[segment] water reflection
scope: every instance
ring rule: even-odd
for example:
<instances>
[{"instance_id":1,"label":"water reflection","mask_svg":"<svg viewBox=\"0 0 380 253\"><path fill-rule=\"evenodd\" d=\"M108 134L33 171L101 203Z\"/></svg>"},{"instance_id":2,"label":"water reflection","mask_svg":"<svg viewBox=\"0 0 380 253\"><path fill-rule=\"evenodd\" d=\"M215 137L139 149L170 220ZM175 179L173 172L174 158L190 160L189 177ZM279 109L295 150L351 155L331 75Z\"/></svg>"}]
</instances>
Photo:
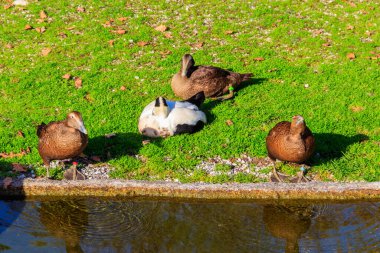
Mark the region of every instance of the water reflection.
<instances>
[{"instance_id":1,"label":"water reflection","mask_svg":"<svg viewBox=\"0 0 380 253\"><path fill-rule=\"evenodd\" d=\"M263 219L267 229L274 237L280 238L286 240L285 253L299 253L299 246L298 241L303 234L307 232L311 225L311 220L318 213L318 209L321 209L321 206L308 205L300 206L271 205L270 205L265 205L263 213Z\"/></svg>"},{"instance_id":2,"label":"water reflection","mask_svg":"<svg viewBox=\"0 0 380 253\"><path fill-rule=\"evenodd\" d=\"M36 201L27 201L24 210L8 229L0 238L0 245L6 245L0 249L5 251L7 246L14 251L25 252L90 252L306 252L345 252L350 251L355 252L376 251L380 250L380 225L379 216L380 204L368 202L351 204L340 204L332 203L328 205L314 204L288 204L219 202L215 203L183 202L147 200L110 200L89 198L83 199Z\"/></svg>"},{"instance_id":3,"label":"water reflection","mask_svg":"<svg viewBox=\"0 0 380 253\"><path fill-rule=\"evenodd\" d=\"M60 200L58 201L42 202L38 210L39 210L40 220L50 234L51 235L64 241L65 245L66 252L74 253L83 251L80 245L80 241L82 236L86 230L88 226L88 218L89 212L84 201L64 201Z\"/></svg>"}]
</instances>

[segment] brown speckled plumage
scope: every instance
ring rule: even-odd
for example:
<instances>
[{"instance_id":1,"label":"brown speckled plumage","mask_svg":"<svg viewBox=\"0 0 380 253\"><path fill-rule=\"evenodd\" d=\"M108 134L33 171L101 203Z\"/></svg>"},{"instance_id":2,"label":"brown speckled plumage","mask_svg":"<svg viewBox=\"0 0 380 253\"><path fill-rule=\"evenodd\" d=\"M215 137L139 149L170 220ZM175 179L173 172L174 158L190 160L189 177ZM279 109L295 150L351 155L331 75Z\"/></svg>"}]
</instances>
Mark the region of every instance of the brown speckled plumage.
<instances>
[{"instance_id":1,"label":"brown speckled plumage","mask_svg":"<svg viewBox=\"0 0 380 253\"><path fill-rule=\"evenodd\" d=\"M37 134L39 138L38 150L40 155L43 160L45 166L49 166L50 161L66 159L75 157L81 154L87 145L88 141L87 133L84 127L82 118L80 112L72 112L68 114L66 119L62 121L51 122L47 125L43 123L37 127Z\"/></svg>"},{"instance_id":2,"label":"brown speckled plumage","mask_svg":"<svg viewBox=\"0 0 380 253\"><path fill-rule=\"evenodd\" d=\"M303 163L310 158L314 150L314 144L315 140L310 129L306 125L302 117L300 116L294 116L292 122L283 121L279 123L274 127L270 131L266 139L266 143L268 155L271 159L277 159L283 161L298 163Z\"/></svg>"},{"instance_id":3,"label":"brown speckled plumage","mask_svg":"<svg viewBox=\"0 0 380 253\"><path fill-rule=\"evenodd\" d=\"M206 97L216 97L228 92L230 86L237 87L242 82L250 79L253 74L241 74L225 70L217 67L209 66L195 66L195 62L191 55L187 54L182 57L182 65L180 71L173 76L171 86L175 94L183 99L188 99L199 92L203 91Z\"/></svg>"}]
</instances>

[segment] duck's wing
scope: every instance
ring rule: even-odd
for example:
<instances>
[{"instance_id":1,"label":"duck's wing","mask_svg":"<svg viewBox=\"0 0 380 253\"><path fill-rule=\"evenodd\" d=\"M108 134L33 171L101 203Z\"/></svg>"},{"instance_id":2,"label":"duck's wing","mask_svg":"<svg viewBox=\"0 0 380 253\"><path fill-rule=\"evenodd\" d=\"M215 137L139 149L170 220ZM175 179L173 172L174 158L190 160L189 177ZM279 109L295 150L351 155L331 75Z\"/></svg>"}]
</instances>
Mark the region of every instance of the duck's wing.
<instances>
[{"instance_id":1,"label":"duck's wing","mask_svg":"<svg viewBox=\"0 0 380 253\"><path fill-rule=\"evenodd\" d=\"M195 66L192 70L190 77L192 81L200 80L200 81L223 78L227 78L231 73L232 72L217 67L209 66Z\"/></svg>"}]
</instances>

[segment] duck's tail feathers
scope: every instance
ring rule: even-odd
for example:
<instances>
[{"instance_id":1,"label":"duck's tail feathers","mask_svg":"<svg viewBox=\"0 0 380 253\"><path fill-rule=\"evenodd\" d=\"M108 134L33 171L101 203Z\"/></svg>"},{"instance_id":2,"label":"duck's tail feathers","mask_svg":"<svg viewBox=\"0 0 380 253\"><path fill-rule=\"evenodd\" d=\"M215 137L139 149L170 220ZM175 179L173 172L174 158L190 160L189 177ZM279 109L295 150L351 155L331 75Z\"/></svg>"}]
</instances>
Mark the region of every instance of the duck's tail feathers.
<instances>
[{"instance_id":1,"label":"duck's tail feathers","mask_svg":"<svg viewBox=\"0 0 380 253\"><path fill-rule=\"evenodd\" d=\"M205 100L205 95L203 91L201 91L199 92L188 99L184 101L187 102L188 102L193 104L197 106L198 107L200 107L203 103Z\"/></svg>"},{"instance_id":2,"label":"duck's tail feathers","mask_svg":"<svg viewBox=\"0 0 380 253\"><path fill-rule=\"evenodd\" d=\"M38 124L37 131L37 136L40 137L41 137L42 133L46 126L46 125L43 121L39 126Z\"/></svg>"},{"instance_id":3,"label":"duck's tail feathers","mask_svg":"<svg viewBox=\"0 0 380 253\"><path fill-rule=\"evenodd\" d=\"M245 74L240 74L241 78L241 80L242 82L247 81L251 79L253 75L252 73L247 73Z\"/></svg>"}]
</instances>

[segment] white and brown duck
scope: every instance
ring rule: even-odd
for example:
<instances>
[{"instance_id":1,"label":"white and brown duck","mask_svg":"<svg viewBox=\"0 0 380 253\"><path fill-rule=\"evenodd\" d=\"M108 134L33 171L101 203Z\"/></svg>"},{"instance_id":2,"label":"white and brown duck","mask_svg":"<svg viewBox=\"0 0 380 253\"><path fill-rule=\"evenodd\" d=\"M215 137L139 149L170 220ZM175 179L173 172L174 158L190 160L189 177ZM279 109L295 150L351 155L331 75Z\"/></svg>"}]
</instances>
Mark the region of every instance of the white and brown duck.
<instances>
[{"instance_id":1,"label":"white and brown duck","mask_svg":"<svg viewBox=\"0 0 380 253\"><path fill-rule=\"evenodd\" d=\"M269 157L274 161L277 159L283 161L301 164L305 163L311 156L314 150L315 144L315 139L310 129L306 125L304 118L299 115L297 115L292 118L292 122L282 121L275 125L270 131L266 139L266 145ZM284 181L285 176L277 172L274 165L273 174L274 178L271 178L272 181L277 181L281 182ZM304 176L304 170L301 166L301 170L296 180L290 180L295 182L308 181Z\"/></svg>"},{"instance_id":2,"label":"white and brown duck","mask_svg":"<svg viewBox=\"0 0 380 253\"><path fill-rule=\"evenodd\" d=\"M166 137L186 133L193 133L202 129L207 122L205 114L198 107L205 101L205 97L203 92L199 92L189 99L184 101L175 101L167 100L163 97L159 97L146 106L140 116L138 127L141 134L151 137Z\"/></svg>"},{"instance_id":3,"label":"white and brown duck","mask_svg":"<svg viewBox=\"0 0 380 253\"><path fill-rule=\"evenodd\" d=\"M182 63L180 71L173 76L171 83L172 90L177 96L183 99L187 99L201 91L203 91L206 97L211 97L223 100L226 99L232 98L234 94L234 89L244 81L250 80L252 73L242 74L233 72L212 66L195 66L195 62L193 58L190 54L185 54L182 59ZM221 96L226 93L229 95Z\"/></svg>"},{"instance_id":4,"label":"white and brown duck","mask_svg":"<svg viewBox=\"0 0 380 253\"><path fill-rule=\"evenodd\" d=\"M50 161L55 160L60 160L72 158L79 156L87 146L88 140L87 130L84 125L82 117L79 112L73 111L68 114L66 119L62 121L51 122L48 124L43 123L37 127L37 134L39 138L38 150L44 164L47 168L47 177L49 177L49 171ZM85 179L85 176L76 169L76 165L65 172L64 176L68 179Z\"/></svg>"}]
</instances>

